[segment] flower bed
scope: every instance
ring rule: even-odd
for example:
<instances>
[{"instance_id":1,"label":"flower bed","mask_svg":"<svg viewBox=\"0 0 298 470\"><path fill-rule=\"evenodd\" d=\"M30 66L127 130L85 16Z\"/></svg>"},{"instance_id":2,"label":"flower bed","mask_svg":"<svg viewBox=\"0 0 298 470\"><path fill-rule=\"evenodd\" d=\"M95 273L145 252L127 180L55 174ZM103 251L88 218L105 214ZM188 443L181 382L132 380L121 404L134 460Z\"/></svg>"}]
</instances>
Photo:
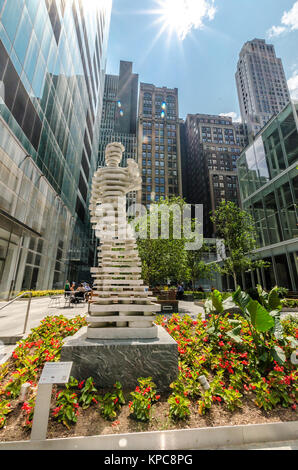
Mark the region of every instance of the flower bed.
<instances>
[{"instance_id":1,"label":"flower bed","mask_svg":"<svg viewBox=\"0 0 298 470\"><path fill-rule=\"evenodd\" d=\"M86 325L86 318L79 316L73 319L68 319L61 315L59 316L50 316L45 318L38 327L32 330L28 337L19 342L12 355L12 359L0 367L0 428L4 427L11 412L15 409L19 411L23 418L22 425L29 428L31 427L38 380L43 367L44 363L50 361L59 361L63 338L75 334L82 326ZM21 387L25 383L31 384L30 394L27 402L22 407L19 398Z\"/></svg>"},{"instance_id":2,"label":"flower bed","mask_svg":"<svg viewBox=\"0 0 298 470\"><path fill-rule=\"evenodd\" d=\"M116 383L113 390L100 391L95 388L91 376L80 383L73 377L65 387L54 386L48 432L48 438L82 435L94 435L131 432L238 424L249 424L279 421L293 421L297 419L297 367L289 360L296 346L295 341L298 337L298 322L293 318L282 321L283 333L279 340L265 334L264 349L260 357L260 345L256 342L255 333L248 322L240 316L214 315L205 321L199 318L195 321L188 316L173 315L169 320L160 315L155 322L162 325L178 343L179 359L179 374L177 380L172 384L168 394L159 395L151 378L140 378L135 390L122 390L121 384ZM29 439L36 392L36 386L44 361L59 361L62 338L73 334L86 323L84 318L78 317L72 320L61 317L47 317L27 338L18 344L10 361L0 369L0 440L14 440ZM19 398L20 387L25 381L32 385L28 400L23 404ZM277 346L284 355L271 356L269 351L274 351ZM210 388L205 390L202 386L202 377L207 378Z\"/></svg>"},{"instance_id":3,"label":"flower bed","mask_svg":"<svg viewBox=\"0 0 298 470\"><path fill-rule=\"evenodd\" d=\"M41 297L53 295L60 295L64 294L64 290L43 290L41 291L22 291L18 294L16 295L20 295L26 292L31 292L32 297ZM27 294L23 296L22 299L31 297L30 296L30 294Z\"/></svg>"},{"instance_id":4,"label":"flower bed","mask_svg":"<svg viewBox=\"0 0 298 470\"><path fill-rule=\"evenodd\" d=\"M296 311L298 308L298 299L284 299L281 301L282 303L283 308L288 309L293 309L293 311Z\"/></svg>"}]
</instances>

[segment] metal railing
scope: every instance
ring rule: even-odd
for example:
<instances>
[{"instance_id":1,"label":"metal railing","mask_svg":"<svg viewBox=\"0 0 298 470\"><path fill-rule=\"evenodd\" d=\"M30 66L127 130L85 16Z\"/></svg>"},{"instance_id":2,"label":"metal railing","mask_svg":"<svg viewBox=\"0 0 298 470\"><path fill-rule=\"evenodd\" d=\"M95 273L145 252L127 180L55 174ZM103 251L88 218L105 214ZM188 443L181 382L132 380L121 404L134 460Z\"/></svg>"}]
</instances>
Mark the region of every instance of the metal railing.
<instances>
[{"instance_id":1,"label":"metal railing","mask_svg":"<svg viewBox=\"0 0 298 470\"><path fill-rule=\"evenodd\" d=\"M24 329L22 334L25 334L27 327L28 320L29 316L30 309L32 297L32 293L31 291L27 291L16 297L4 305L5 306L0 307L0 311L2 310L13 303L26 295L30 294L29 295L29 297L26 314L25 318Z\"/></svg>"}]
</instances>

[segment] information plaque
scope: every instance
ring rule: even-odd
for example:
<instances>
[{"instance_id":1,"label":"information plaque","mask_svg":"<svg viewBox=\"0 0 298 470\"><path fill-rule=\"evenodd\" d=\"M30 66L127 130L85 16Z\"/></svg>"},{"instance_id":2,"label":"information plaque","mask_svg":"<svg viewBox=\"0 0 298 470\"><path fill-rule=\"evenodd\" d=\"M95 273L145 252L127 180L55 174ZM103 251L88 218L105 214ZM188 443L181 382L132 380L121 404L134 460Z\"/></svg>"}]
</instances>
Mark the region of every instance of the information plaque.
<instances>
[{"instance_id":1,"label":"information plaque","mask_svg":"<svg viewBox=\"0 0 298 470\"><path fill-rule=\"evenodd\" d=\"M43 369L42 373L40 377L39 384L61 384L68 383L71 370L73 362L46 362Z\"/></svg>"}]
</instances>

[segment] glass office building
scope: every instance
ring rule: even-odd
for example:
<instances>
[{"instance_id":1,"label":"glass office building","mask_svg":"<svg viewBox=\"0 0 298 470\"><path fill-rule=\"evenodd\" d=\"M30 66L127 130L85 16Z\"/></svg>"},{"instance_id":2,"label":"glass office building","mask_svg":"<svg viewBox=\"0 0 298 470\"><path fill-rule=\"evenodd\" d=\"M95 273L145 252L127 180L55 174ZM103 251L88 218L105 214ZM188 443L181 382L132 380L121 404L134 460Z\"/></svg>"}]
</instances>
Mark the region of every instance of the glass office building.
<instances>
[{"instance_id":1,"label":"glass office building","mask_svg":"<svg viewBox=\"0 0 298 470\"><path fill-rule=\"evenodd\" d=\"M237 162L241 197L243 208L249 211L255 220L258 236L259 249L255 251L254 256L272 263L270 268L256 273L245 273L246 288L261 282L268 289L276 285L283 286L293 291L298 291L298 238L297 211L298 189L298 102L291 102L260 131L255 138L253 143L245 148L240 158Z\"/></svg>"},{"instance_id":2,"label":"glass office building","mask_svg":"<svg viewBox=\"0 0 298 470\"><path fill-rule=\"evenodd\" d=\"M107 44L112 0L92 1L88 0L0 0L0 295L4 297L24 289L61 288L68 276L70 281L84 280L89 274L89 266L93 265L92 238L89 221L88 202L92 177L97 165L99 134L103 95Z\"/></svg>"}]
</instances>

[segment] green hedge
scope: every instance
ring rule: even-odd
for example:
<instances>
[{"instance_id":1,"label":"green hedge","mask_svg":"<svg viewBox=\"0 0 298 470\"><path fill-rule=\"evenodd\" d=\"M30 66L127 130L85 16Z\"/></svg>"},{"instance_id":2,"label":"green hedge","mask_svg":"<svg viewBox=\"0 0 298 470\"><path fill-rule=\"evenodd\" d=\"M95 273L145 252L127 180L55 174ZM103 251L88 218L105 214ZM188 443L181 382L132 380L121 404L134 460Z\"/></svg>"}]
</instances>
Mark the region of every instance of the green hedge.
<instances>
[{"instance_id":1,"label":"green hedge","mask_svg":"<svg viewBox=\"0 0 298 470\"><path fill-rule=\"evenodd\" d=\"M298 299L283 299L282 301L283 307L290 308L298 308Z\"/></svg>"}]
</instances>

